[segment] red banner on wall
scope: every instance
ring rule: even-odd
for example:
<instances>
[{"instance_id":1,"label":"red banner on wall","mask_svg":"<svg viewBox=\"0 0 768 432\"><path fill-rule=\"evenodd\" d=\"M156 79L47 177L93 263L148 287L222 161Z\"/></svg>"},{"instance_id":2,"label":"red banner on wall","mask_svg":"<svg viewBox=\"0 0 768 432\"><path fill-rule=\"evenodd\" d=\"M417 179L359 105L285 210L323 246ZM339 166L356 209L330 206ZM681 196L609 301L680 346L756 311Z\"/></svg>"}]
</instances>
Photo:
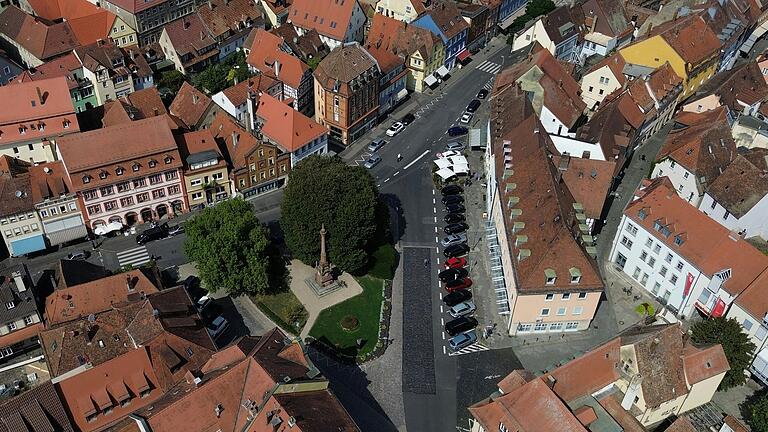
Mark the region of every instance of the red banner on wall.
<instances>
[{"instance_id":1,"label":"red banner on wall","mask_svg":"<svg viewBox=\"0 0 768 432\"><path fill-rule=\"evenodd\" d=\"M693 274L689 272L687 275L686 280L683 297L687 297L689 295L690 291L694 278Z\"/></svg>"},{"instance_id":2,"label":"red banner on wall","mask_svg":"<svg viewBox=\"0 0 768 432\"><path fill-rule=\"evenodd\" d=\"M716 318L721 316L724 314L726 306L725 302L722 299L718 299L715 305L712 310L711 317Z\"/></svg>"}]
</instances>

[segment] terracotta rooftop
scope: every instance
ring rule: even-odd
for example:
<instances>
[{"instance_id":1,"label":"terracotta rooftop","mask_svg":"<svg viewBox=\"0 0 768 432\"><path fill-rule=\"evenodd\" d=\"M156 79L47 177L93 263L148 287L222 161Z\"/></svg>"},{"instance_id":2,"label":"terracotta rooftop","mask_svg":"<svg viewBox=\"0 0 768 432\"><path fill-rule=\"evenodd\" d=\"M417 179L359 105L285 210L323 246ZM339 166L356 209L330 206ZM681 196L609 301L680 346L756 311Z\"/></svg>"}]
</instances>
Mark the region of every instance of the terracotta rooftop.
<instances>
[{"instance_id":1,"label":"terracotta rooftop","mask_svg":"<svg viewBox=\"0 0 768 432\"><path fill-rule=\"evenodd\" d=\"M575 200L584 205L584 212L587 217L597 220L601 217L608 192L613 181L613 176L616 169L616 162L611 160L605 161L565 156L553 156L552 161L561 173L564 181Z\"/></svg>"},{"instance_id":2,"label":"terracotta rooftop","mask_svg":"<svg viewBox=\"0 0 768 432\"><path fill-rule=\"evenodd\" d=\"M34 207L34 202L32 196L32 188L29 174L29 170L32 164L7 155L0 155L0 200L3 204L0 208L0 217L3 217L27 211L32 211Z\"/></svg>"},{"instance_id":3,"label":"terracotta rooftop","mask_svg":"<svg viewBox=\"0 0 768 432\"><path fill-rule=\"evenodd\" d=\"M556 152L554 145L538 119L526 94L516 83L497 79L491 99L491 127L494 132L493 147L496 160L494 164L505 226L509 239L509 255L512 260L517 282L517 288L520 293L566 290L588 290L599 291L603 289L603 283L595 260L590 257L580 239L575 200L550 158ZM558 275L554 284L547 285L545 273L553 271ZM580 273L579 283L572 283L569 274L576 272ZM520 237L524 242L512 241Z\"/></svg>"},{"instance_id":4,"label":"terracotta rooftop","mask_svg":"<svg viewBox=\"0 0 768 432\"><path fill-rule=\"evenodd\" d=\"M351 21L357 0L293 0L292 4L289 11L288 18L294 25L307 29L314 29L320 34L339 41L343 41L346 33L351 25Z\"/></svg>"},{"instance_id":5,"label":"terracotta rooftop","mask_svg":"<svg viewBox=\"0 0 768 432\"><path fill-rule=\"evenodd\" d=\"M175 97L169 108L170 113L182 121L187 128L191 128L196 126L213 102L210 98L185 81Z\"/></svg>"},{"instance_id":6,"label":"terracotta rooftop","mask_svg":"<svg viewBox=\"0 0 768 432\"><path fill-rule=\"evenodd\" d=\"M696 432L698 431L688 419L687 417L678 417L669 427L665 429L665 432Z\"/></svg>"},{"instance_id":7,"label":"terracotta rooftop","mask_svg":"<svg viewBox=\"0 0 768 432\"><path fill-rule=\"evenodd\" d=\"M607 66L617 80L620 85L624 85L627 80L623 73L623 69L626 63L623 57L619 51L618 51L613 54L605 58L590 68L585 74L586 75L590 73L595 72ZM592 1L596 0L589 0Z\"/></svg>"},{"instance_id":8,"label":"terracotta rooftop","mask_svg":"<svg viewBox=\"0 0 768 432\"><path fill-rule=\"evenodd\" d=\"M579 29L569 6L560 6L541 18L545 30L550 39L557 45L579 33Z\"/></svg>"},{"instance_id":9,"label":"terracotta rooftop","mask_svg":"<svg viewBox=\"0 0 768 432\"><path fill-rule=\"evenodd\" d=\"M689 385L695 384L730 370L730 366L727 360L724 352L722 346L718 344L706 348L700 349L690 345L687 346L683 358L686 380Z\"/></svg>"},{"instance_id":10,"label":"terracotta rooftop","mask_svg":"<svg viewBox=\"0 0 768 432\"><path fill-rule=\"evenodd\" d=\"M150 87L145 89L139 90L121 97L116 100L107 102L104 106L104 116L102 120L103 127L108 127L148 118L168 114L165 106L156 88ZM169 126L174 124L169 121Z\"/></svg>"},{"instance_id":11,"label":"terracotta rooftop","mask_svg":"<svg viewBox=\"0 0 768 432\"><path fill-rule=\"evenodd\" d=\"M277 15L281 14L287 11L290 6L292 2L291 0L265 0L263 3ZM286 26L284 24L279 27Z\"/></svg>"},{"instance_id":12,"label":"terracotta rooftop","mask_svg":"<svg viewBox=\"0 0 768 432\"><path fill-rule=\"evenodd\" d=\"M309 70L308 66L298 58L282 50L281 45L285 42L282 38L266 31L262 29L258 29L255 34L253 44L247 58L247 63L263 73L284 82L291 87L298 90L305 72Z\"/></svg>"},{"instance_id":13,"label":"terracotta rooftop","mask_svg":"<svg viewBox=\"0 0 768 432\"><path fill-rule=\"evenodd\" d=\"M235 107L245 104L248 98L249 90L253 91L257 95L262 92L268 93L276 87L280 87L281 83L267 75L260 73L255 76L222 90L224 94Z\"/></svg>"},{"instance_id":14,"label":"terracotta rooftop","mask_svg":"<svg viewBox=\"0 0 768 432\"><path fill-rule=\"evenodd\" d=\"M426 10L425 15L428 15L446 39L452 39L463 31L469 29L469 25L464 19L455 3L442 0L435 0L430 7Z\"/></svg>"},{"instance_id":15,"label":"terracotta rooftop","mask_svg":"<svg viewBox=\"0 0 768 432\"><path fill-rule=\"evenodd\" d=\"M174 1L172 0L107 0L111 3L133 14L150 8L161 4L167 2Z\"/></svg>"},{"instance_id":16,"label":"terracotta rooftop","mask_svg":"<svg viewBox=\"0 0 768 432\"><path fill-rule=\"evenodd\" d=\"M209 0L211 1L200 3L196 9L198 15L210 33L216 38L222 37L230 34L234 34L244 30L258 22L263 21L263 14L257 6L258 1L254 0Z\"/></svg>"},{"instance_id":17,"label":"terracotta rooftop","mask_svg":"<svg viewBox=\"0 0 768 432\"><path fill-rule=\"evenodd\" d=\"M352 94L350 88L350 83L368 71L372 70L377 73L381 71L375 59L361 46L355 42L338 47L330 52L320 63L314 72L314 77L324 89L331 89L337 86L339 94L350 96Z\"/></svg>"},{"instance_id":18,"label":"terracotta rooftop","mask_svg":"<svg viewBox=\"0 0 768 432\"><path fill-rule=\"evenodd\" d=\"M711 278L715 273L731 268L731 277L723 283L723 288L733 296L740 294L768 267L768 258L747 242L678 196L673 186L665 176L643 185L635 192L635 198L625 209L624 214L655 237ZM656 229L657 226L663 228L663 232ZM664 234L669 230L669 235Z\"/></svg>"},{"instance_id":19,"label":"terracotta rooftop","mask_svg":"<svg viewBox=\"0 0 768 432\"><path fill-rule=\"evenodd\" d=\"M766 164L768 156L768 149L754 148L748 151L755 160L756 164L743 155L738 155L709 186L705 191L718 203L724 207L733 216L740 218L749 212L768 192L768 168Z\"/></svg>"},{"instance_id":20,"label":"terracotta rooftop","mask_svg":"<svg viewBox=\"0 0 768 432\"><path fill-rule=\"evenodd\" d=\"M750 430L738 420L734 417L730 415L726 415L724 419L724 424L728 425L734 432L747 432Z\"/></svg>"},{"instance_id":21,"label":"terracotta rooftop","mask_svg":"<svg viewBox=\"0 0 768 432\"><path fill-rule=\"evenodd\" d=\"M714 94L720 98L720 103L726 106L733 111L738 112L742 111L745 105L752 105L768 98L768 84L763 77L760 67L754 62L746 62L739 65L735 65L733 69L719 73L697 90L697 95L703 97L706 95Z\"/></svg>"},{"instance_id":22,"label":"terracotta rooftop","mask_svg":"<svg viewBox=\"0 0 768 432\"><path fill-rule=\"evenodd\" d=\"M34 203L40 203L48 199L54 200L63 195L74 194L67 172L62 161L51 162L34 165L29 169L32 199Z\"/></svg>"},{"instance_id":23,"label":"terracotta rooftop","mask_svg":"<svg viewBox=\"0 0 768 432\"><path fill-rule=\"evenodd\" d=\"M0 32L16 42L37 58L43 61L68 52L79 45L75 34L70 27L69 23L63 22L49 25L42 20L36 18L24 12L12 4L0 13Z\"/></svg>"},{"instance_id":24,"label":"terracotta rooftop","mask_svg":"<svg viewBox=\"0 0 768 432\"><path fill-rule=\"evenodd\" d=\"M192 62L194 62L198 52L217 43L211 36L201 18L196 14L190 14L175 20L165 25L164 28L173 47L179 57L192 53Z\"/></svg>"},{"instance_id":25,"label":"terracotta rooftop","mask_svg":"<svg viewBox=\"0 0 768 432\"><path fill-rule=\"evenodd\" d=\"M654 30L653 34L660 34L663 39L672 47L683 60L696 66L715 55L718 54L722 44L718 38L706 24L701 16L696 14L673 21L667 25L661 27Z\"/></svg>"},{"instance_id":26,"label":"terracotta rooftop","mask_svg":"<svg viewBox=\"0 0 768 432\"><path fill-rule=\"evenodd\" d=\"M554 380L553 391L566 402L572 401L586 394L590 394L616 381L620 375L616 365L620 362L620 349L623 344L619 338L615 338L610 341L582 355L555 369L540 379L545 382L549 382L551 376Z\"/></svg>"},{"instance_id":27,"label":"terracotta rooftop","mask_svg":"<svg viewBox=\"0 0 768 432\"><path fill-rule=\"evenodd\" d=\"M51 21L63 19L67 21L79 43L83 45L93 43L100 39L109 39L116 15L85 0L27 0L35 12L36 16Z\"/></svg>"},{"instance_id":28,"label":"terracotta rooftop","mask_svg":"<svg viewBox=\"0 0 768 432\"><path fill-rule=\"evenodd\" d=\"M23 71L14 81L19 83L23 82L38 81L50 78L62 77L66 78L69 89L77 88L79 84L75 77L74 72L82 68L82 66L74 53L70 53L63 56L57 57L46 62L38 67Z\"/></svg>"},{"instance_id":29,"label":"terracotta rooftop","mask_svg":"<svg viewBox=\"0 0 768 432\"><path fill-rule=\"evenodd\" d=\"M755 277L754 282L750 285L735 299L734 303L752 316L755 320L760 321L768 314L768 298L765 287L768 286L768 271L764 271Z\"/></svg>"},{"instance_id":30,"label":"terracotta rooftop","mask_svg":"<svg viewBox=\"0 0 768 432\"><path fill-rule=\"evenodd\" d=\"M20 141L27 141L39 137L40 139L78 132L79 126L70 95L68 81L63 77L14 84L0 87L0 100L12 100L17 102L9 105L4 109L0 111L0 139L5 144ZM24 127L23 134L18 128ZM43 123L43 129L37 126Z\"/></svg>"},{"instance_id":31,"label":"terracotta rooftop","mask_svg":"<svg viewBox=\"0 0 768 432\"><path fill-rule=\"evenodd\" d=\"M715 110L699 114L688 114L686 118L696 118L696 123L689 123L687 127L673 129L667 136L662 148L657 156L657 162L670 158L696 176L697 184L702 186L713 183L718 177L736 157L736 145L733 139L728 121L724 119L716 119L717 112L725 108L719 108Z\"/></svg>"},{"instance_id":32,"label":"terracotta rooftop","mask_svg":"<svg viewBox=\"0 0 768 432\"><path fill-rule=\"evenodd\" d=\"M303 35L299 35L294 25L290 23L286 23L269 31L271 33L284 39L284 43L288 45L293 53L304 61L314 58L322 58L330 52L329 48L322 41L318 32L314 29L307 30Z\"/></svg>"},{"instance_id":33,"label":"terracotta rooftop","mask_svg":"<svg viewBox=\"0 0 768 432\"><path fill-rule=\"evenodd\" d=\"M59 395L51 382L48 381L23 392L18 396L4 402L0 407L0 432L74 432L73 426L68 417Z\"/></svg>"},{"instance_id":34,"label":"terracotta rooftop","mask_svg":"<svg viewBox=\"0 0 768 432\"><path fill-rule=\"evenodd\" d=\"M244 129L233 119L222 111L216 114L210 127L208 128L216 139L220 141L220 148L231 165L233 170L237 170L248 166L246 156L261 144L255 137Z\"/></svg>"},{"instance_id":35,"label":"terracotta rooftop","mask_svg":"<svg viewBox=\"0 0 768 432\"><path fill-rule=\"evenodd\" d=\"M630 97L626 97L612 100L606 99L600 105L598 110L587 123L577 129L576 138L583 141L593 143L599 143L604 156L608 160L613 160L616 164L617 169L623 167L627 149L636 130L631 121L627 119L625 113L632 114L638 110L636 105L629 103ZM641 118L639 123L643 123Z\"/></svg>"},{"instance_id":36,"label":"terracotta rooftop","mask_svg":"<svg viewBox=\"0 0 768 432\"><path fill-rule=\"evenodd\" d=\"M125 273L121 273L78 285L58 288L46 299L45 306L46 320L49 326L85 318L89 315L104 312L111 309L115 304L120 304L131 301L138 301L142 296L158 292L162 288L159 284L158 275L154 274L154 270L136 269Z\"/></svg>"},{"instance_id":37,"label":"terracotta rooftop","mask_svg":"<svg viewBox=\"0 0 768 432\"><path fill-rule=\"evenodd\" d=\"M217 143L210 129L203 129L198 131L188 132L182 135L178 141L181 154L185 161L187 167L194 163L208 160L217 159L218 161L215 166L218 168L226 165L220 151Z\"/></svg>"},{"instance_id":38,"label":"terracotta rooftop","mask_svg":"<svg viewBox=\"0 0 768 432\"><path fill-rule=\"evenodd\" d=\"M134 47L120 47L110 40L100 40L94 43L76 48L74 52L80 61L84 68L88 69L96 73L101 67L105 69L111 78L117 75L129 75L137 77L147 77L152 75L152 70L144 57L139 50Z\"/></svg>"},{"instance_id":39,"label":"terracotta rooftop","mask_svg":"<svg viewBox=\"0 0 768 432\"><path fill-rule=\"evenodd\" d=\"M646 432L646 429L642 425L632 414L621 407L621 400L616 397L622 394L614 392L603 395L598 400L599 403L618 424L623 428L623 432Z\"/></svg>"},{"instance_id":40,"label":"terracotta rooftop","mask_svg":"<svg viewBox=\"0 0 768 432\"><path fill-rule=\"evenodd\" d=\"M328 133L328 129L282 102L267 94L262 94L259 100L256 115L264 121L261 131L280 146L287 152L291 153L295 151Z\"/></svg>"},{"instance_id":41,"label":"terracotta rooftop","mask_svg":"<svg viewBox=\"0 0 768 432\"><path fill-rule=\"evenodd\" d=\"M580 5L581 12L585 19L590 19L594 20L594 31L612 37L618 37L626 34L628 30L631 31L631 25L628 19L628 15L624 8L623 2L610 0L587 0Z\"/></svg>"},{"instance_id":42,"label":"terracotta rooftop","mask_svg":"<svg viewBox=\"0 0 768 432\"><path fill-rule=\"evenodd\" d=\"M375 14L367 36L366 45L376 46L380 49L388 51L395 55L410 56L417 52L424 58L431 58L435 45L442 44L441 38L426 29L402 22L393 18L380 14Z\"/></svg>"}]
</instances>

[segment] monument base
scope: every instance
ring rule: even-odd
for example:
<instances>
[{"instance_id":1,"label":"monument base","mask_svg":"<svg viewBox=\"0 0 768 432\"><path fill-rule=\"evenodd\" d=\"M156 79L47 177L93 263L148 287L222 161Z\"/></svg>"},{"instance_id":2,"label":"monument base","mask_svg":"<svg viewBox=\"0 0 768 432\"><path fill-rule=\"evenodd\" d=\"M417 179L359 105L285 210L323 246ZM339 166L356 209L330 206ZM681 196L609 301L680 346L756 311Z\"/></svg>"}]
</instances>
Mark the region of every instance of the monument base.
<instances>
[{"instance_id":1,"label":"monument base","mask_svg":"<svg viewBox=\"0 0 768 432\"><path fill-rule=\"evenodd\" d=\"M317 281L312 277L305 279L305 283L309 286L318 297L322 297L326 295L334 292L338 290L344 286L339 282L341 281L336 280L331 283L324 286L317 283Z\"/></svg>"}]
</instances>

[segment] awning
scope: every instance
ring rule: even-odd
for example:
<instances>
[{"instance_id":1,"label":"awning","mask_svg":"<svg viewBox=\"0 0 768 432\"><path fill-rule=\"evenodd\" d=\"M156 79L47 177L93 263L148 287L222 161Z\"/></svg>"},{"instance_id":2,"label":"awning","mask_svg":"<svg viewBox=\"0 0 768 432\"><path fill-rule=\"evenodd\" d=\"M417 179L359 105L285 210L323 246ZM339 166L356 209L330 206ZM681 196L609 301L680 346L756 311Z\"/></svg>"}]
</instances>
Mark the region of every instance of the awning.
<instances>
[{"instance_id":1,"label":"awning","mask_svg":"<svg viewBox=\"0 0 768 432\"><path fill-rule=\"evenodd\" d=\"M404 88L399 91L396 96L397 101L399 101L403 99L408 96L408 90Z\"/></svg>"},{"instance_id":2,"label":"awning","mask_svg":"<svg viewBox=\"0 0 768 432\"><path fill-rule=\"evenodd\" d=\"M446 158L442 158L434 160L435 165L440 169L447 168L451 166L453 164Z\"/></svg>"},{"instance_id":3,"label":"awning","mask_svg":"<svg viewBox=\"0 0 768 432\"><path fill-rule=\"evenodd\" d=\"M454 165L450 168L456 173L454 174L465 174L469 173L469 165L463 164L459 165Z\"/></svg>"},{"instance_id":4,"label":"awning","mask_svg":"<svg viewBox=\"0 0 768 432\"><path fill-rule=\"evenodd\" d=\"M42 234L40 234L35 236L24 239L11 242L11 252L12 256L19 256L42 250L46 248L45 240Z\"/></svg>"},{"instance_id":5,"label":"awning","mask_svg":"<svg viewBox=\"0 0 768 432\"><path fill-rule=\"evenodd\" d=\"M471 55L469 51L465 49L464 48L457 56L457 60L461 62L464 62L465 60L469 59Z\"/></svg>"},{"instance_id":6,"label":"awning","mask_svg":"<svg viewBox=\"0 0 768 432\"><path fill-rule=\"evenodd\" d=\"M435 72L442 78L444 78L449 75L449 71L445 65L441 65Z\"/></svg>"},{"instance_id":7,"label":"awning","mask_svg":"<svg viewBox=\"0 0 768 432\"><path fill-rule=\"evenodd\" d=\"M450 162L451 164L460 165L468 165L468 161L467 161L466 157L459 155L461 156L452 156L448 158L447 158Z\"/></svg>"},{"instance_id":8,"label":"awning","mask_svg":"<svg viewBox=\"0 0 768 432\"><path fill-rule=\"evenodd\" d=\"M468 139L469 147L474 150L485 149L486 147L486 135L482 129L478 128L474 128L469 130L469 134Z\"/></svg>"},{"instance_id":9,"label":"awning","mask_svg":"<svg viewBox=\"0 0 768 432\"><path fill-rule=\"evenodd\" d=\"M49 244L54 245L62 244L73 240L86 238L87 233L86 225L80 224L77 226L54 231L46 232L46 237L48 238Z\"/></svg>"},{"instance_id":10,"label":"awning","mask_svg":"<svg viewBox=\"0 0 768 432\"><path fill-rule=\"evenodd\" d=\"M103 235L107 234L111 232L121 230L123 227L123 223L116 221L105 225L100 225L94 228L94 234L99 235Z\"/></svg>"},{"instance_id":11,"label":"awning","mask_svg":"<svg viewBox=\"0 0 768 432\"><path fill-rule=\"evenodd\" d=\"M431 87L437 83L437 78L436 78L431 74L424 79L424 82L426 85Z\"/></svg>"},{"instance_id":12,"label":"awning","mask_svg":"<svg viewBox=\"0 0 768 432\"><path fill-rule=\"evenodd\" d=\"M436 174L440 176L443 180L446 180L455 176L455 174L451 169L447 168L444 168L437 171Z\"/></svg>"}]
</instances>

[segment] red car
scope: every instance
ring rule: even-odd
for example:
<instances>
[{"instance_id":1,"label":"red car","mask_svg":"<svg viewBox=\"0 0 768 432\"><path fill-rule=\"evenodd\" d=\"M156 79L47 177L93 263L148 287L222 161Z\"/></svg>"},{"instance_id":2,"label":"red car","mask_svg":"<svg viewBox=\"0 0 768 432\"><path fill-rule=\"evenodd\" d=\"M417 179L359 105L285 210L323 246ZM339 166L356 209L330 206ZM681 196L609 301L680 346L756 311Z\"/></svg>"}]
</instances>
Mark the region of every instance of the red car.
<instances>
[{"instance_id":1,"label":"red car","mask_svg":"<svg viewBox=\"0 0 768 432\"><path fill-rule=\"evenodd\" d=\"M464 289L468 288L472 286L472 280L468 277L463 278L450 281L444 284L445 289L449 292L453 292L457 290Z\"/></svg>"},{"instance_id":2,"label":"red car","mask_svg":"<svg viewBox=\"0 0 768 432\"><path fill-rule=\"evenodd\" d=\"M466 266L466 259L462 257L452 257L454 258L449 258L444 264L445 268L461 268L465 266Z\"/></svg>"}]
</instances>

